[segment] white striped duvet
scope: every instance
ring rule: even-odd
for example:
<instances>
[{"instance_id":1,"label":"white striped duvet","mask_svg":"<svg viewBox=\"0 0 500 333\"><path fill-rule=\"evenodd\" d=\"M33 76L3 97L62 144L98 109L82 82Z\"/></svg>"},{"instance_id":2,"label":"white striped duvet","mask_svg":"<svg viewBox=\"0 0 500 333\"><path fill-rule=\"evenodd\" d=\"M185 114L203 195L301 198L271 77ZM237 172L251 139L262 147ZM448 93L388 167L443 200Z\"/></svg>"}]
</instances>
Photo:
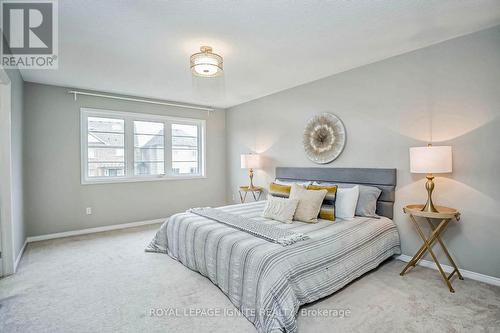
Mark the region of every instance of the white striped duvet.
<instances>
[{"instance_id":1,"label":"white striped duvet","mask_svg":"<svg viewBox=\"0 0 500 333\"><path fill-rule=\"evenodd\" d=\"M333 223L322 220L315 224L297 222L286 224L260 217L265 203L261 202L221 207L222 210L254 219L262 223L269 223L307 235L309 239L287 246L275 244L215 221L190 213L183 213L174 215L162 225L147 250L166 253L189 268L198 272L207 277L220 288L245 317L254 324L259 332L297 332L296 315L300 306L327 296L368 271L378 266L382 261L400 252L399 236L394 222L384 217L379 219L357 217L352 220L338 220Z\"/></svg>"}]
</instances>

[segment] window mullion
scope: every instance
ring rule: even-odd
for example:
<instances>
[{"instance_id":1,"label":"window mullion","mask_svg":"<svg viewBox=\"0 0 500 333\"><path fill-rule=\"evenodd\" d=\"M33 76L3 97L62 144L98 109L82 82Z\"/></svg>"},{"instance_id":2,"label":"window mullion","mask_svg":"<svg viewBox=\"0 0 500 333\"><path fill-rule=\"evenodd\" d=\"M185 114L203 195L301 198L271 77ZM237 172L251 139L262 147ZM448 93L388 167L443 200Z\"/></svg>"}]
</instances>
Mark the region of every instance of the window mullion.
<instances>
[{"instance_id":1,"label":"window mullion","mask_svg":"<svg viewBox=\"0 0 500 333\"><path fill-rule=\"evenodd\" d=\"M88 115L82 111L81 116L81 151L82 175L82 180L86 181L88 178L88 123Z\"/></svg>"},{"instance_id":2,"label":"window mullion","mask_svg":"<svg viewBox=\"0 0 500 333\"><path fill-rule=\"evenodd\" d=\"M125 120L125 156L126 174L125 172L126 177L135 177L134 168L134 141L133 124L133 120L127 117Z\"/></svg>"},{"instance_id":3,"label":"window mullion","mask_svg":"<svg viewBox=\"0 0 500 333\"><path fill-rule=\"evenodd\" d=\"M165 175L168 176L172 176L172 126L172 122L170 121L165 121L164 124L165 128L164 143L164 153L165 171Z\"/></svg>"},{"instance_id":4,"label":"window mullion","mask_svg":"<svg viewBox=\"0 0 500 333\"><path fill-rule=\"evenodd\" d=\"M200 175L204 175L205 166L204 163L206 163L204 153L205 149L204 144L205 144L204 140L205 132L204 134L205 129L200 122L198 125L198 174Z\"/></svg>"}]
</instances>

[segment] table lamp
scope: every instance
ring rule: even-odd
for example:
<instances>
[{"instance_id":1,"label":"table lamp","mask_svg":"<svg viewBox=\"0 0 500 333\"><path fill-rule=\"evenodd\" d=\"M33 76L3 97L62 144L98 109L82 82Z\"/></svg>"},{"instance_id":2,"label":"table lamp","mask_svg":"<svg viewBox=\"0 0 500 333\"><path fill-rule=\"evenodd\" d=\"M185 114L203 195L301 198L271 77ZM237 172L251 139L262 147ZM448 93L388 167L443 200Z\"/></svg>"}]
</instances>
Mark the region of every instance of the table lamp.
<instances>
[{"instance_id":1,"label":"table lamp","mask_svg":"<svg viewBox=\"0 0 500 333\"><path fill-rule=\"evenodd\" d=\"M242 154L241 157L241 168L244 169L249 169L249 174L250 182L249 189L253 189L254 188L253 181L253 169L257 169L260 168L260 156L257 154Z\"/></svg>"},{"instance_id":2,"label":"table lamp","mask_svg":"<svg viewBox=\"0 0 500 333\"><path fill-rule=\"evenodd\" d=\"M433 174L440 173L452 173L452 146L435 146L429 145L426 147L414 147L410 148L410 169L411 173L426 173L427 182L425 186L428 194L427 201L422 211L431 212L437 212L432 200L432 194L434 187Z\"/></svg>"}]
</instances>

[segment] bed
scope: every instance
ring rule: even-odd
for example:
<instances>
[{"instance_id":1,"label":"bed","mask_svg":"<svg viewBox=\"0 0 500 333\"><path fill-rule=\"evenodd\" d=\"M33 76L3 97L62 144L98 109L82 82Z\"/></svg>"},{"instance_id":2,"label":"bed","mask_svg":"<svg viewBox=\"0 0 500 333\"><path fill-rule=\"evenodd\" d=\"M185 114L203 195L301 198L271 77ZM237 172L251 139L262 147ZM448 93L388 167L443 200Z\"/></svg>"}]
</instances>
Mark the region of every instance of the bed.
<instances>
[{"instance_id":1,"label":"bed","mask_svg":"<svg viewBox=\"0 0 500 333\"><path fill-rule=\"evenodd\" d=\"M253 219L258 223L269 224L307 235L308 239L286 246L276 244L210 219L189 212L173 215L162 225L146 251L165 253L191 269L209 278L256 328L260 332L297 332L296 316L300 306L330 295L358 277L371 270L390 257L400 253L399 233L392 219L396 178L396 169L310 168L276 168L276 178L283 180L311 180L335 182L345 184L362 184L379 187L382 193L377 204L377 213L381 218L357 217L351 220L338 219L334 222L322 220L314 224L298 222L286 224L260 217L265 201L221 207L217 209Z\"/></svg>"}]
</instances>

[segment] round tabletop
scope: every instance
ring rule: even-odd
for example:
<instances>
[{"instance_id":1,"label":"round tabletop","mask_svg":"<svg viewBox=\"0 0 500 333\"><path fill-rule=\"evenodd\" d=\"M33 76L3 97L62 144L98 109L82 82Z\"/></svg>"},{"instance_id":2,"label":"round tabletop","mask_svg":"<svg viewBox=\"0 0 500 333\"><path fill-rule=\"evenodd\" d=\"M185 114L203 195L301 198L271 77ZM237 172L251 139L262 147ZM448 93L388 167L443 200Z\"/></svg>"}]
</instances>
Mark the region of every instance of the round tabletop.
<instances>
[{"instance_id":1,"label":"round tabletop","mask_svg":"<svg viewBox=\"0 0 500 333\"><path fill-rule=\"evenodd\" d=\"M263 191L263 187L257 186L252 187L248 186L240 186L240 191L249 192L261 192Z\"/></svg>"},{"instance_id":2,"label":"round tabletop","mask_svg":"<svg viewBox=\"0 0 500 333\"><path fill-rule=\"evenodd\" d=\"M430 218L438 218L443 219L450 218L448 219L454 218L459 219L460 215L457 209L441 206L435 206L438 212L434 212L422 211L424 204L411 204L413 205L408 205L403 208L403 211L408 214L415 216Z\"/></svg>"}]
</instances>

